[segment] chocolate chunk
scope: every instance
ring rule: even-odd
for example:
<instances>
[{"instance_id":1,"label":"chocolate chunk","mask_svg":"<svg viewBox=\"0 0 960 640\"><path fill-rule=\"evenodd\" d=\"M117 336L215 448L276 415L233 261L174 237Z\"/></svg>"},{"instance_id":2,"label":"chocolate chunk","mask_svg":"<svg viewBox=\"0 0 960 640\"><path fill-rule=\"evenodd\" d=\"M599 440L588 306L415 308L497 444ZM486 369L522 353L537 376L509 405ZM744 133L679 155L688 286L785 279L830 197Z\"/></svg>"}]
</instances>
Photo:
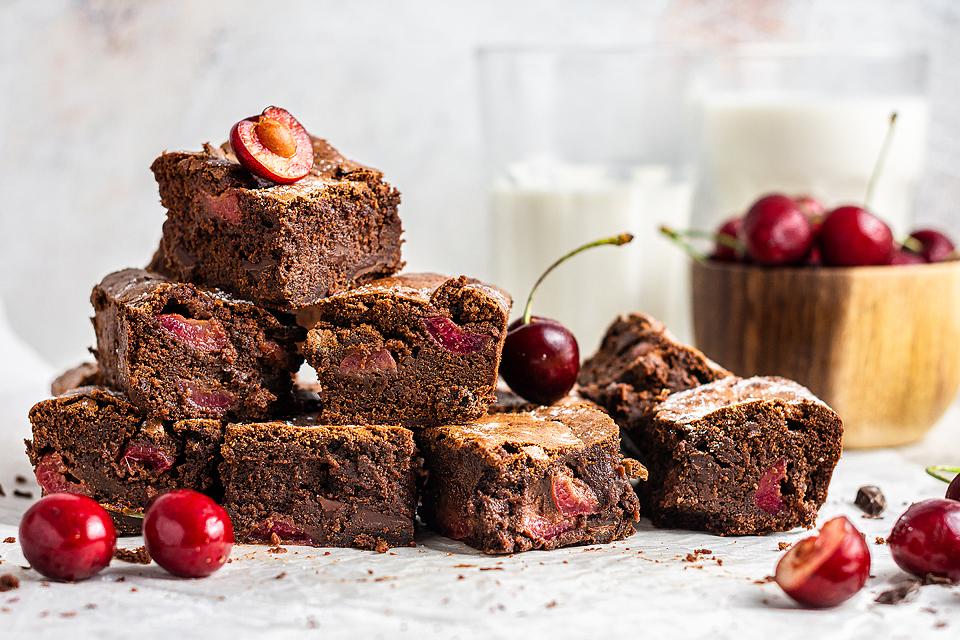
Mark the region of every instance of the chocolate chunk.
<instances>
[{"instance_id":1,"label":"chocolate chunk","mask_svg":"<svg viewBox=\"0 0 960 640\"><path fill-rule=\"evenodd\" d=\"M868 485L859 488L855 501L855 503L863 512L872 517L880 516L885 510L887 506L886 498L878 486Z\"/></svg>"},{"instance_id":2,"label":"chocolate chunk","mask_svg":"<svg viewBox=\"0 0 960 640\"><path fill-rule=\"evenodd\" d=\"M914 579L906 580L896 585L892 588L879 594L874 601L879 604L890 605L899 604L911 600L916 596L920 589L921 584L920 580Z\"/></svg>"}]
</instances>

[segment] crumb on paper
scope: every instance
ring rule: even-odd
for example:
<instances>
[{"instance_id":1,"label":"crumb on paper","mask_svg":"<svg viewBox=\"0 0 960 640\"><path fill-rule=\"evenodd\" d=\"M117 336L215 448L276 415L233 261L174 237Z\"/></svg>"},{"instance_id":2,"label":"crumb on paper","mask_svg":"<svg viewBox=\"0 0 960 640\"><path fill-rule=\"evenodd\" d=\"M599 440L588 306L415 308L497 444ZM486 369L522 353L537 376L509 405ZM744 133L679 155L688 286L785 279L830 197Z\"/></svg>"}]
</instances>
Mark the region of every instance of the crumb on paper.
<instances>
[{"instance_id":1,"label":"crumb on paper","mask_svg":"<svg viewBox=\"0 0 960 640\"><path fill-rule=\"evenodd\" d=\"M0 575L0 592L5 592L19 588L20 584L19 578L12 574Z\"/></svg>"},{"instance_id":2,"label":"crumb on paper","mask_svg":"<svg viewBox=\"0 0 960 640\"><path fill-rule=\"evenodd\" d=\"M545 608L550 609L554 608L558 606L558 602L555 600L551 600L550 602L546 603Z\"/></svg>"},{"instance_id":3,"label":"crumb on paper","mask_svg":"<svg viewBox=\"0 0 960 640\"><path fill-rule=\"evenodd\" d=\"M792 546L792 543L788 542L779 542L778 545L778 550L780 551L784 551L788 549Z\"/></svg>"},{"instance_id":4,"label":"crumb on paper","mask_svg":"<svg viewBox=\"0 0 960 640\"><path fill-rule=\"evenodd\" d=\"M283 579L287 576L287 572L283 571L276 575L273 579L275 580L279 580Z\"/></svg>"},{"instance_id":5,"label":"crumb on paper","mask_svg":"<svg viewBox=\"0 0 960 640\"><path fill-rule=\"evenodd\" d=\"M16 542L16 538L13 536L9 536L5 538L4 538L3 542L8 544L12 544Z\"/></svg>"},{"instance_id":6,"label":"crumb on paper","mask_svg":"<svg viewBox=\"0 0 960 640\"><path fill-rule=\"evenodd\" d=\"M389 551L390 547L386 540L382 538L378 538L374 550L378 553L383 554Z\"/></svg>"},{"instance_id":7,"label":"crumb on paper","mask_svg":"<svg viewBox=\"0 0 960 640\"><path fill-rule=\"evenodd\" d=\"M875 544L878 545L882 545L886 544L886 540L885 538L881 536L877 536L876 538L875 536Z\"/></svg>"},{"instance_id":8,"label":"crumb on paper","mask_svg":"<svg viewBox=\"0 0 960 640\"><path fill-rule=\"evenodd\" d=\"M136 548L116 548L114 552L114 558L120 561L133 564L140 564L147 565L151 563L152 559L144 545Z\"/></svg>"},{"instance_id":9,"label":"crumb on paper","mask_svg":"<svg viewBox=\"0 0 960 640\"><path fill-rule=\"evenodd\" d=\"M27 479L24 475L17 474L15 477L15 483L19 485L22 485L27 483Z\"/></svg>"},{"instance_id":10,"label":"crumb on paper","mask_svg":"<svg viewBox=\"0 0 960 640\"><path fill-rule=\"evenodd\" d=\"M25 490L18 489L14 489L13 494L15 497L27 499L31 499L34 497L33 492Z\"/></svg>"}]
</instances>

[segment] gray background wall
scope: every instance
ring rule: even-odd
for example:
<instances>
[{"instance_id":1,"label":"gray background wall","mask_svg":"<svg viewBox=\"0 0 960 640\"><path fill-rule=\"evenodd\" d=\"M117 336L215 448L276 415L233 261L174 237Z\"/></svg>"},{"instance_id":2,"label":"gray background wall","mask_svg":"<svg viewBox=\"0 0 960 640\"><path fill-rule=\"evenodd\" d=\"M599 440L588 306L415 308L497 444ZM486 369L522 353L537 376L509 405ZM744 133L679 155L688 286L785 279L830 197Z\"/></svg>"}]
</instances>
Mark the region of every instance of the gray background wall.
<instances>
[{"instance_id":1,"label":"gray background wall","mask_svg":"<svg viewBox=\"0 0 960 640\"><path fill-rule=\"evenodd\" d=\"M91 285L109 270L145 262L156 243L163 216L148 165L162 148L194 148L203 140L222 141L232 122L273 102L285 106L351 156L380 166L403 191L407 259L411 266L484 275L488 271L483 156L473 52L478 45L503 44L632 45L658 43L711 44L764 41L907 44L927 47L932 55L933 120L928 168L918 219L960 232L960 108L960 3L950 0L901 1L893 0L649 0L487 0L473 3L451 0L298 1L294 2L5 0L0 5L0 291L13 327L48 359L62 365L81 357L91 337L87 299Z\"/></svg>"}]
</instances>

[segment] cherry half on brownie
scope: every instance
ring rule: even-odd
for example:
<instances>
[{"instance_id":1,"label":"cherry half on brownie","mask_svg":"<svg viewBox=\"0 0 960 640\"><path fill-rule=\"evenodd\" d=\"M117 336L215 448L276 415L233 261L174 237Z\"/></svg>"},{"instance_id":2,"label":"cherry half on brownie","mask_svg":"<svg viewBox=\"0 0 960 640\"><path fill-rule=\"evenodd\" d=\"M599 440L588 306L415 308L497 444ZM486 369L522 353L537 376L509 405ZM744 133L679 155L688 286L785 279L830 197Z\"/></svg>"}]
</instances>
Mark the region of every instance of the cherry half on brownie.
<instances>
[{"instance_id":1,"label":"cherry half on brownie","mask_svg":"<svg viewBox=\"0 0 960 640\"><path fill-rule=\"evenodd\" d=\"M252 116L236 123L230 131L230 143L240 164L259 177L281 184L289 184L297 182L308 174L314 163L314 152L312 142L306 129L287 110L270 105L258 116Z\"/></svg>"},{"instance_id":2,"label":"cherry half on brownie","mask_svg":"<svg viewBox=\"0 0 960 640\"><path fill-rule=\"evenodd\" d=\"M575 255L593 247L608 245L619 246L632 242L633 236L627 232L613 237L598 240L582 245L559 258L542 273L530 291L522 317L516 320L509 326L503 349L499 373L511 390L526 400L537 404L550 405L568 394L576 382L580 367L580 360L578 343L573 333L558 321L532 315L532 305L535 292L544 279L558 266Z\"/></svg>"}]
</instances>

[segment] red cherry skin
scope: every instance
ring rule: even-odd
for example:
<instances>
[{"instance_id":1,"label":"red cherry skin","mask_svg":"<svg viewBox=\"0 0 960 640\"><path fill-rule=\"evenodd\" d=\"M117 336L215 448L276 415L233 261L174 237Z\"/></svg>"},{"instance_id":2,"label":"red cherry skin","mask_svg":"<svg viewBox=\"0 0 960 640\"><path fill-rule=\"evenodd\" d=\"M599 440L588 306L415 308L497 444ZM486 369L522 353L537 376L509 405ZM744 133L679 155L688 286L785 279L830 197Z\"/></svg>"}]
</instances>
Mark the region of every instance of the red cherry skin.
<instances>
[{"instance_id":1,"label":"red cherry skin","mask_svg":"<svg viewBox=\"0 0 960 640\"><path fill-rule=\"evenodd\" d=\"M48 578L61 581L81 581L94 575L110 564L116 546L116 533L111 517L97 502L88 497L74 494L58 493L47 495L29 508L22 518L19 528L19 538L24 555L32 568Z\"/></svg>"},{"instance_id":2,"label":"red cherry skin","mask_svg":"<svg viewBox=\"0 0 960 640\"><path fill-rule=\"evenodd\" d=\"M817 199L807 194L794 197L795 203L815 227L819 225L827 211L823 204Z\"/></svg>"},{"instance_id":3,"label":"red cherry skin","mask_svg":"<svg viewBox=\"0 0 960 640\"><path fill-rule=\"evenodd\" d=\"M912 505L898 520L888 538L888 542L894 561L906 572L922 577L930 574L945 577L953 581L960 581L960 501L945 499L929 499Z\"/></svg>"},{"instance_id":4,"label":"red cherry skin","mask_svg":"<svg viewBox=\"0 0 960 640\"><path fill-rule=\"evenodd\" d=\"M838 605L855 595L865 584L870 572L871 560L869 550L863 536L847 518L841 516L828 521L821 529L818 535L807 538L794 545L779 561L775 575L776 582L789 596L802 605L815 608L824 608Z\"/></svg>"},{"instance_id":5,"label":"red cherry skin","mask_svg":"<svg viewBox=\"0 0 960 640\"><path fill-rule=\"evenodd\" d=\"M909 236L921 244L920 254L926 262L932 263L945 261L951 258L956 251L954 243L942 232L932 229L921 229L914 232Z\"/></svg>"},{"instance_id":6,"label":"red cherry skin","mask_svg":"<svg viewBox=\"0 0 960 640\"><path fill-rule=\"evenodd\" d=\"M567 395L575 384L580 366L579 348L575 337L569 330L557 321L533 316L528 324L513 322L505 340L500 367L500 374L511 390L526 400L538 404L549 405Z\"/></svg>"},{"instance_id":7,"label":"red cherry skin","mask_svg":"<svg viewBox=\"0 0 960 640\"><path fill-rule=\"evenodd\" d=\"M944 498L952 500L960 501L960 474L958 474L949 485Z\"/></svg>"},{"instance_id":8,"label":"red cherry skin","mask_svg":"<svg viewBox=\"0 0 960 640\"><path fill-rule=\"evenodd\" d=\"M229 516L223 508L207 496L188 489L180 489L162 495L152 503L144 518L143 533L146 549L157 564L176 576L188 578L206 577L218 570L228 559L234 540L233 526Z\"/></svg>"},{"instance_id":9,"label":"red cherry skin","mask_svg":"<svg viewBox=\"0 0 960 640\"><path fill-rule=\"evenodd\" d=\"M828 266L864 266L889 264L894 254L895 248L892 232L887 224L871 213L859 206L847 205L832 210L825 218L818 234L818 240L824 264Z\"/></svg>"},{"instance_id":10,"label":"red cherry skin","mask_svg":"<svg viewBox=\"0 0 960 640\"><path fill-rule=\"evenodd\" d=\"M735 249L715 241L713 253L710 255L710 259L722 262L736 262L740 261L740 257ZM738 239L742 225L742 218L730 218L721 224L716 231L717 236L726 236L734 240Z\"/></svg>"},{"instance_id":11,"label":"red cherry skin","mask_svg":"<svg viewBox=\"0 0 960 640\"><path fill-rule=\"evenodd\" d=\"M926 264L927 261L921 256L908 250L900 249L896 249L889 263L890 265L899 266L919 264Z\"/></svg>"},{"instance_id":12,"label":"red cherry skin","mask_svg":"<svg viewBox=\"0 0 960 640\"><path fill-rule=\"evenodd\" d=\"M751 206L744 218L739 236L745 247L747 255L756 263L767 265L777 265L794 264L801 262L805 259L813 244L813 230L810 222L793 199L781 194L769 194L762 197Z\"/></svg>"},{"instance_id":13,"label":"red cherry skin","mask_svg":"<svg viewBox=\"0 0 960 640\"><path fill-rule=\"evenodd\" d=\"M231 146L240 164L252 173L267 180L282 184L289 184L297 182L308 174L314 163L314 154L312 141L306 129L287 111L279 107L272 106L265 108L260 116L252 116L237 123L232 127L230 134ZM268 119L284 127L295 145L293 156L287 157L270 149L258 133L258 126L262 119Z\"/></svg>"}]
</instances>

